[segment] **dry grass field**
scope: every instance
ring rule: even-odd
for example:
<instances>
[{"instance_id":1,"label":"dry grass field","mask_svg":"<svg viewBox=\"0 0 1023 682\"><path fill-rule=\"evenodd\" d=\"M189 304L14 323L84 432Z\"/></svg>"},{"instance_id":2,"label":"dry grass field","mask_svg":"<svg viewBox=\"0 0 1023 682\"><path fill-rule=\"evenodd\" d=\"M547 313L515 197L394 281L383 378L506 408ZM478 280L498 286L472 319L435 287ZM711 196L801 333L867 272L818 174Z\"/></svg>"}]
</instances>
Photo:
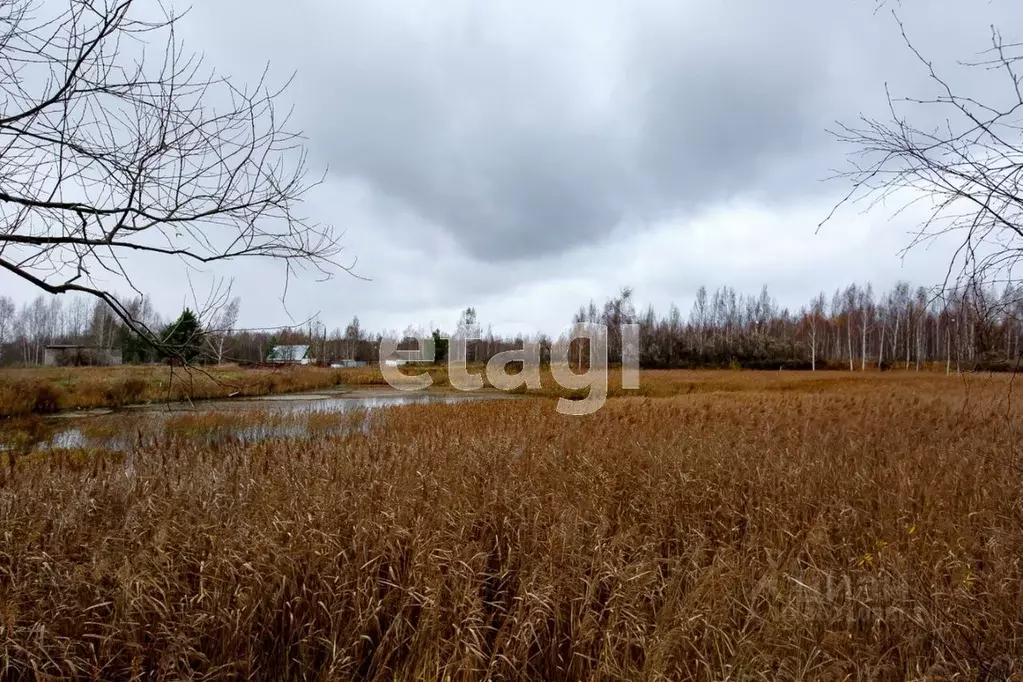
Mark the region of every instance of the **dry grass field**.
<instances>
[{"instance_id":1,"label":"dry grass field","mask_svg":"<svg viewBox=\"0 0 1023 682\"><path fill-rule=\"evenodd\" d=\"M228 366L187 369L176 367L152 365L142 366L0 369L0 417L36 413L49 413L61 410L120 406L137 403L208 399L232 396L255 396L313 390L337 385L341 379L338 370L307 366L250 369Z\"/></svg>"},{"instance_id":2,"label":"dry grass field","mask_svg":"<svg viewBox=\"0 0 1023 682\"><path fill-rule=\"evenodd\" d=\"M1023 669L1023 458L1020 454L1021 407L1008 376L945 377L936 374L644 372L642 388L586 417L560 416L549 398L413 406L381 411L368 430L247 445L199 446L184 439L124 454L64 451L9 459L0 472L0 665L4 679L611 680L1006 680Z\"/></svg>"},{"instance_id":3,"label":"dry grass field","mask_svg":"<svg viewBox=\"0 0 1023 682\"><path fill-rule=\"evenodd\" d=\"M94 408L120 407L125 405L293 393L338 386L359 387L388 385L377 365L358 368L327 368L312 366L282 366L278 368L244 368L232 365L191 368L145 365L136 366L0 369L0 417ZM830 390L846 383L853 386L882 385L914 376L914 381L947 381L939 372L847 374L843 372L736 372L725 370L672 370L645 372L640 390L622 390L620 372L612 369L609 374L609 395L661 397L709 391L788 390ZM541 389L522 388L519 393L541 396L581 397L586 391L572 391L560 388L546 368L541 371ZM446 365L404 368L407 374L429 373L435 389L451 388ZM483 374L484 368L480 366L469 368L470 373ZM492 388L484 374L485 386Z\"/></svg>"}]
</instances>

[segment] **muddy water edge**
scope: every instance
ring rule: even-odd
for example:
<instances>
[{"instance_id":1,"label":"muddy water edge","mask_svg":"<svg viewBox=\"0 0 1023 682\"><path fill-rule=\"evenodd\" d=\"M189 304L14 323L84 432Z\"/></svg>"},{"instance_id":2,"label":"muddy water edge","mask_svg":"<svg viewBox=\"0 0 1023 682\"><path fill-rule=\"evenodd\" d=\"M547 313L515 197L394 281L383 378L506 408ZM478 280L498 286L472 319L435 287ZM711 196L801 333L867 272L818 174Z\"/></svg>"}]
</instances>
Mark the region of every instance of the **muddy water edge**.
<instances>
[{"instance_id":1,"label":"muddy water edge","mask_svg":"<svg viewBox=\"0 0 1023 682\"><path fill-rule=\"evenodd\" d=\"M130 406L118 409L98 409L62 412L55 415L22 417L0 422L0 450L22 455L58 450L93 450L120 451L172 442L214 445L232 442L247 443L270 439L296 439L329 436L356 429L367 430L381 410L419 404L455 404L498 399L514 399L512 395L496 392L411 392L377 389L328 391L260 397Z\"/></svg>"}]
</instances>

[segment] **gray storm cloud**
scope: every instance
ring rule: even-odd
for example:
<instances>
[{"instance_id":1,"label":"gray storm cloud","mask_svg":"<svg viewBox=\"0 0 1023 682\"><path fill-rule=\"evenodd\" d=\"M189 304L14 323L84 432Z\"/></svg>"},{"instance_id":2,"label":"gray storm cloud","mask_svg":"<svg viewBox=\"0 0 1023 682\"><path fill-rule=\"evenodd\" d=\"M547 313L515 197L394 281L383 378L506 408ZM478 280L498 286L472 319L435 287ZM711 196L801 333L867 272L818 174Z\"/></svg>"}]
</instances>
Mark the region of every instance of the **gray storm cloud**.
<instances>
[{"instance_id":1,"label":"gray storm cloud","mask_svg":"<svg viewBox=\"0 0 1023 682\"><path fill-rule=\"evenodd\" d=\"M623 218L646 219L677 208L695 208L743 191L809 191L775 163L821 143L824 134L817 84L826 81L825 64L814 57L818 37L801 30L788 42L776 37L787 21L752 5L732 18L638 17L584 45L548 32L532 45L529 33L488 46L454 29L455 20L421 40L410 39L407 28L375 27L363 34L355 19L339 42L362 41L358 47L321 60L323 96L339 106L318 110L309 134L319 140L334 172L363 178L382 193L450 231L473 257L495 261L560 251L607 235ZM561 50L583 49L583 58L564 59Z\"/></svg>"},{"instance_id":2,"label":"gray storm cloud","mask_svg":"<svg viewBox=\"0 0 1023 682\"><path fill-rule=\"evenodd\" d=\"M826 12L807 2L791 3L794 11L784 11L777 5L750 1L718 4L596 3L545 11L539 6L502 3L393 4L297 5L287 16L264 22L260 1L252 4L245 28L253 27L265 56L297 69L300 106L314 155L328 162L333 174L359 178L384 196L449 231L473 257L495 262L561 251L607 235L624 218L651 219L664 212L699 208L738 194L796 195L814 192L825 167L815 153L828 142L825 126L841 113L844 97L834 78L832 57L857 37L820 30L823 21L872 20L870 8Z\"/></svg>"},{"instance_id":3,"label":"gray storm cloud","mask_svg":"<svg viewBox=\"0 0 1023 682\"><path fill-rule=\"evenodd\" d=\"M784 202L823 191L819 182L840 156L825 129L835 121L883 106L884 82L904 76L919 81L923 76L904 48L887 11L871 2L820 3L802 0L774 3L746 0L737 2L604 2L547 4L509 2L297 3L283 16L277 3L254 1L240 21L241 54L257 55L298 71L299 105L315 157L329 163L332 173L366 182L379 194L448 231L473 258L497 262L559 252L608 235L624 218L642 222L666 213L697 210L739 195ZM952 1L900 6L925 46L947 48L965 14ZM223 10L206 7L212 17Z\"/></svg>"}]
</instances>

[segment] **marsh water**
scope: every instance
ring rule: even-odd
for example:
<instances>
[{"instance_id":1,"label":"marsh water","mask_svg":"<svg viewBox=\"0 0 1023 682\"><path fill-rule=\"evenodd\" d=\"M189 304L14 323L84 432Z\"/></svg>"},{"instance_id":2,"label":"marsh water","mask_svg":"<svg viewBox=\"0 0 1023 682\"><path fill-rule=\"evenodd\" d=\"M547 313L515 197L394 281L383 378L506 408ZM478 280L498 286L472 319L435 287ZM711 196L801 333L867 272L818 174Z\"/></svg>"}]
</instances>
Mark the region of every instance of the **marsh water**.
<instances>
[{"instance_id":1,"label":"marsh water","mask_svg":"<svg viewBox=\"0 0 1023 682\"><path fill-rule=\"evenodd\" d=\"M245 443L282 438L295 439L336 434L358 429L367 430L380 410L411 405L437 403L448 404L507 398L512 396L493 393L445 393L386 391L366 391L301 393L259 397L125 407L117 410L105 409L70 411L43 418L36 417L0 423L0 449L33 452L61 449L96 449L122 451L141 446L149 447L170 441L208 444Z\"/></svg>"}]
</instances>

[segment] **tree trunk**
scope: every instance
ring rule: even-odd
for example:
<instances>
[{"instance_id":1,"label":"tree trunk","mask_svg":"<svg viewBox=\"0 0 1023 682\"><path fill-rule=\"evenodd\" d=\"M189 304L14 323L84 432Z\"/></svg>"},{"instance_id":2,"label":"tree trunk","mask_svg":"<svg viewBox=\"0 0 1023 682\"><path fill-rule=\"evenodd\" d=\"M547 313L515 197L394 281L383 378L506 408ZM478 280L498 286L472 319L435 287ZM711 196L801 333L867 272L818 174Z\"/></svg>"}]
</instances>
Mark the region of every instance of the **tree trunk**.
<instances>
[{"instance_id":1,"label":"tree trunk","mask_svg":"<svg viewBox=\"0 0 1023 682\"><path fill-rule=\"evenodd\" d=\"M815 372L816 366L816 326L814 326L811 335L811 370Z\"/></svg>"},{"instance_id":2,"label":"tree trunk","mask_svg":"<svg viewBox=\"0 0 1023 682\"><path fill-rule=\"evenodd\" d=\"M951 375L950 367L951 369L951 345L950 328L948 325L946 328L946 375Z\"/></svg>"},{"instance_id":3,"label":"tree trunk","mask_svg":"<svg viewBox=\"0 0 1023 682\"><path fill-rule=\"evenodd\" d=\"M861 371L865 371L867 344L867 321L866 312L865 309L862 317L862 321L861 357Z\"/></svg>"},{"instance_id":4,"label":"tree trunk","mask_svg":"<svg viewBox=\"0 0 1023 682\"><path fill-rule=\"evenodd\" d=\"M852 334L851 317L847 327L847 333L848 353L850 372L854 371L854 358L852 350Z\"/></svg>"},{"instance_id":5,"label":"tree trunk","mask_svg":"<svg viewBox=\"0 0 1023 682\"><path fill-rule=\"evenodd\" d=\"M921 314L921 318L918 322L916 333L916 371L919 372L921 363L922 343L923 317ZM909 351L907 347L907 370L908 368Z\"/></svg>"},{"instance_id":6,"label":"tree trunk","mask_svg":"<svg viewBox=\"0 0 1023 682\"><path fill-rule=\"evenodd\" d=\"M882 367L883 357L883 349L884 343L886 326L882 326L882 330L880 342L879 346L878 361L878 370L880 371Z\"/></svg>"},{"instance_id":7,"label":"tree trunk","mask_svg":"<svg viewBox=\"0 0 1023 682\"><path fill-rule=\"evenodd\" d=\"M894 331L892 343L893 345L892 349L893 365L893 369L897 361L898 345L898 340L899 330L901 318L901 314L896 314L896 323Z\"/></svg>"},{"instance_id":8,"label":"tree trunk","mask_svg":"<svg viewBox=\"0 0 1023 682\"><path fill-rule=\"evenodd\" d=\"M911 343L914 339L911 339L908 327L910 321L907 315L907 327L906 350L906 369L910 369L910 359ZM917 350L917 364L919 369L919 328L920 326L918 322L915 339Z\"/></svg>"}]
</instances>

